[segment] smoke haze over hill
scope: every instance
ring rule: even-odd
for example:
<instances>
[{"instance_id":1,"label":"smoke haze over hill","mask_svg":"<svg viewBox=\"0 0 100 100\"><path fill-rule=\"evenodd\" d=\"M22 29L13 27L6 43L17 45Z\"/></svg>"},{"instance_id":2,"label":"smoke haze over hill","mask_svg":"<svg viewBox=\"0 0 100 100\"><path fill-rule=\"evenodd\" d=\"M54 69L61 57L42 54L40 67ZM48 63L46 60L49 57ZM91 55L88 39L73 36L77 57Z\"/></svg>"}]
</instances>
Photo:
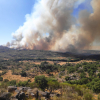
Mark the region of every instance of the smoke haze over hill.
<instances>
[{"instance_id":1,"label":"smoke haze over hill","mask_svg":"<svg viewBox=\"0 0 100 100\"><path fill-rule=\"evenodd\" d=\"M77 2L82 0L41 0L36 3L33 10L31 14L27 14L26 17L26 22L21 26L19 28L16 32L12 34L14 39L10 44L8 41L7 46L8 46L16 48L30 49L43 50L47 50L66 51L73 51L87 49L91 48L91 44L95 41L96 41L100 42L100 38L99 40L100 34L100 8L99 3L100 5L100 0L92 0L91 3L93 9L93 13L88 12L90 11L84 10L80 11L79 16L79 17L77 20L72 14L73 10L75 6L76 2ZM79 25L76 24L79 23Z\"/></svg>"}]
</instances>

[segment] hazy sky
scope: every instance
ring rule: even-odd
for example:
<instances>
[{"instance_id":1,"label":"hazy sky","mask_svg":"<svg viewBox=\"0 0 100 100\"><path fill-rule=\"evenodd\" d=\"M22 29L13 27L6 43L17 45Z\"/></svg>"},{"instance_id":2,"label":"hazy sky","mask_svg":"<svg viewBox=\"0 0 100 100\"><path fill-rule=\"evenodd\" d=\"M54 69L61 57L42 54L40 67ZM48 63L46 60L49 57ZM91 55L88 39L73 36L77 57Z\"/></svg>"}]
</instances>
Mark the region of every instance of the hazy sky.
<instances>
[{"instance_id":1,"label":"hazy sky","mask_svg":"<svg viewBox=\"0 0 100 100\"><path fill-rule=\"evenodd\" d=\"M11 34L17 30L20 26L22 26L25 21L25 16L26 14L30 14L34 6L34 4L38 1L36 0L0 0L0 45L6 44L9 40L9 43L12 39L12 35ZM73 11L73 17L74 15L77 19L79 11L82 10L86 9L90 11L91 13L92 11L92 9L90 3L91 0L78 0L78 2L77 2Z\"/></svg>"}]
</instances>

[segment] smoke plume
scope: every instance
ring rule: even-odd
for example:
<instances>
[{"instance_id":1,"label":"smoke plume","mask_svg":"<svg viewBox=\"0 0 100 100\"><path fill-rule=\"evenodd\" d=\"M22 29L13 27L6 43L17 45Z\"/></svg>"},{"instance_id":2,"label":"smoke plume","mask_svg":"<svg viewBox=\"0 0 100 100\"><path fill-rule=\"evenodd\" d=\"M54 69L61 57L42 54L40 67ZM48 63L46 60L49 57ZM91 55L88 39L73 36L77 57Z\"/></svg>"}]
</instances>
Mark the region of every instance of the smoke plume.
<instances>
[{"instance_id":1,"label":"smoke plume","mask_svg":"<svg viewBox=\"0 0 100 100\"><path fill-rule=\"evenodd\" d=\"M74 8L77 1L78 0L41 0L36 4L35 4L34 8L31 14L27 14L26 17L26 21L16 32L12 34L14 39L10 44L8 43L11 47L18 48L26 49L47 50L66 51L73 51L85 49L89 49L91 46L91 45L95 40L100 41L99 39L100 35L100 8L99 3L100 5L100 0L92 0L91 4L93 8L93 12L92 14L85 10L79 12L79 19L76 20L76 19L72 14ZM78 21L80 25L78 26L76 25L77 23ZM81 0L83 1L85 0Z\"/></svg>"}]
</instances>

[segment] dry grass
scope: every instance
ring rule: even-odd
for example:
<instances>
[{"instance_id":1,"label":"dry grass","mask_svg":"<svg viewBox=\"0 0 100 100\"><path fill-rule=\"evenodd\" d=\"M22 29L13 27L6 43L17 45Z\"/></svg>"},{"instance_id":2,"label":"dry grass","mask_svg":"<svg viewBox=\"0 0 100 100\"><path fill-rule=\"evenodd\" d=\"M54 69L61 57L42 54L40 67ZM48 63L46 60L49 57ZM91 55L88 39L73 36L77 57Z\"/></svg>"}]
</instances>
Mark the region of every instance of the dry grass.
<instances>
[{"instance_id":1,"label":"dry grass","mask_svg":"<svg viewBox=\"0 0 100 100\"><path fill-rule=\"evenodd\" d=\"M86 62L90 63L88 62L94 62L96 61L88 60L80 60L82 61L72 62L59 62L58 64L62 65L67 63L76 64Z\"/></svg>"},{"instance_id":2,"label":"dry grass","mask_svg":"<svg viewBox=\"0 0 100 100\"><path fill-rule=\"evenodd\" d=\"M45 61L39 61L40 62L36 61L32 61L28 60L30 61L25 60L23 61L18 61L21 62L27 63L27 62L31 64L41 65L39 64L42 64L40 63ZM54 64L54 62L52 61L46 61L50 63L50 64Z\"/></svg>"},{"instance_id":3,"label":"dry grass","mask_svg":"<svg viewBox=\"0 0 100 100\"><path fill-rule=\"evenodd\" d=\"M11 70L7 70L9 71L4 75L3 76L2 75L3 79L8 79L9 81L14 80L18 81L16 82L23 81L28 81L26 80L30 79L29 77L21 77L21 75L12 75L12 74ZM32 78L31 79L32 82L34 82L34 78Z\"/></svg>"},{"instance_id":4,"label":"dry grass","mask_svg":"<svg viewBox=\"0 0 100 100\"><path fill-rule=\"evenodd\" d=\"M98 100L98 95L96 94L94 94L94 100Z\"/></svg>"},{"instance_id":5,"label":"dry grass","mask_svg":"<svg viewBox=\"0 0 100 100\"><path fill-rule=\"evenodd\" d=\"M1 73L4 71L0 70L0 74Z\"/></svg>"},{"instance_id":6,"label":"dry grass","mask_svg":"<svg viewBox=\"0 0 100 100\"><path fill-rule=\"evenodd\" d=\"M89 62L87 63L91 62L95 62L96 61L88 60L80 60L82 61L72 62L58 62L58 64L62 65L68 63L77 64L78 63ZM40 63L45 61L40 61L41 62L35 61L29 61L25 60L21 62L27 63L28 61L28 63L33 64L39 65L42 64ZM56 62L54 61L46 61L50 63L50 64L54 64ZM59 58L61 58L60 56Z\"/></svg>"}]
</instances>

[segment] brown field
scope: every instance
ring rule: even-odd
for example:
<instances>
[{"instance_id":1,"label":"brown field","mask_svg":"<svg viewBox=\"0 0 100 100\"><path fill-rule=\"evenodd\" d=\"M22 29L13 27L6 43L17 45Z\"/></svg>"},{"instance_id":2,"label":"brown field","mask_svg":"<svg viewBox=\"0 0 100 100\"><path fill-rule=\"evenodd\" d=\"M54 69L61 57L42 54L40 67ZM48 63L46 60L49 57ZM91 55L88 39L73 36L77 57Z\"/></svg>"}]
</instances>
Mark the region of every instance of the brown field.
<instances>
[{"instance_id":1,"label":"brown field","mask_svg":"<svg viewBox=\"0 0 100 100\"><path fill-rule=\"evenodd\" d=\"M28 61L25 60L21 62L28 63L27 62L31 64L35 64L39 65L42 64L40 63L45 61L40 61L41 62L35 61ZM46 61L50 63L50 64L54 64L54 62L52 61ZM22 61L18 61L20 62Z\"/></svg>"},{"instance_id":2,"label":"brown field","mask_svg":"<svg viewBox=\"0 0 100 100\"><path fill-rule=\"evenodd\" d=\"M12 74L11 70L7 70L9 71L4 75L3 76L2 75L3 79L8 79L9 81L14 80L18 81L16 82L22 81L26 81L31 78L27 77L21 77L21 75L12 75ZM32 78L31 80L33 83L34 79L34 78Z\"/></svg>"},{"instance_id":3,"label":"brown field","mask_svg":"<svg viewBox=\"0 0 100 100\"><path fill-rule=\"evenodd\" d=\"M88 60L80 60L82 61L72 62L63 62L51 61L46 61L50 63L50 64L54 64L55 62L61 65L68 63L77 64L77 63L90 62L94 62L96 61ZM26 63L29 62L30 64L34 64L38 65L42 64L40 63L45 61L36 62L38 61L26 61L26 60L22 62Z\"/></svg>"},{"instance_id":4,"label":"brown field","mask_svg":"<svg viewBox=\"0 0 100 100\"><path fill-rule=\"evenodd\" d=\"M68 63L77 64L78 63L89 62L87 63L91 62L95 62L96 61L88 60L80 60L82 61L72 62L59 62L58 64L62 65Z\"/></svg>"},{"instance_id":5,"label":"brown field","mask_svg":"<svg viewBox=\"0 0 100 100\"><path fill-rule=\"evenodd\" d=\"M69 59L65 57L49 57L51 58L47 58L50 59Z\"/></svg>"},{"instance_id":6,"label":"brown field","mask_svg":"<svg viewBox=\"0 0 100 100\"><path fill-rule=\"evenodd\" d=\"M3 79L8 79L9 81L14 80L18 81L16 82L23 81L27 81L29 79L32 81L30 82L34 82L34 78L25 77L21 77L21 75L12 75L12 74L11 70L7 70L9 71L4 75L3 76L2 75ZM41 74L40 71L37 76L42 75L47 76L45 77L49 77L49 75L47 74L43 74L45 73ZM51 74L56 75L58 73L53 73Z\"/></svg>"}]
</instances>

